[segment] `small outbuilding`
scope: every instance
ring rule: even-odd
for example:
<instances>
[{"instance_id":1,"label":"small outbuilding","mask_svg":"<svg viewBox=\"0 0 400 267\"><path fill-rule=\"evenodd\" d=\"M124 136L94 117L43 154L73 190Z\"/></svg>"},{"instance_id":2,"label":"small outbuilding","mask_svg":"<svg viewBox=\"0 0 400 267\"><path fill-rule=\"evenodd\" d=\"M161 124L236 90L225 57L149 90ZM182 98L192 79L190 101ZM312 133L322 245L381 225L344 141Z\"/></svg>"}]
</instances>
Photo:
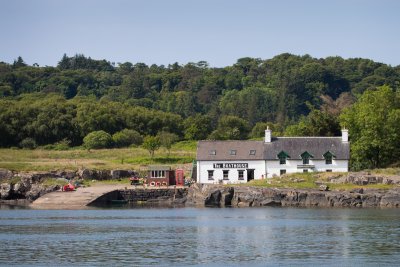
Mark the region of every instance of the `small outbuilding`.
<instances>
[{"instance_id":1,"label":"small outbuilding","mask_svg":"<svg viewBox=\"0 0 400 267\"><path fill-rule=\"evenodd\" d=\"M150 186L168 186L172 184L174 184L174 171L170 169L172 168L169 166L150 165L149 167L147 180L147 184Z\"/></svg>"}]
</instances>

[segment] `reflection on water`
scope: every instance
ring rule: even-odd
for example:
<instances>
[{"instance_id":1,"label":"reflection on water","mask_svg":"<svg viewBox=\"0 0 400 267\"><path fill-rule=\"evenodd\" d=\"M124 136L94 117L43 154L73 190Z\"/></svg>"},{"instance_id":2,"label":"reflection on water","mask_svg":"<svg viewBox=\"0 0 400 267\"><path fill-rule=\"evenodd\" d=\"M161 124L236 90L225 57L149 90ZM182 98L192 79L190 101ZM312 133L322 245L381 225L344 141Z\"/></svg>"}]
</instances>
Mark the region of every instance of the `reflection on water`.
<instances>
[{"instance_id":1,"label":"reflection on water","mask_svg":"<svg viewBox=\"0 0 400 267\"><path fill-rule=\"evenodd\" d=\"M381 264L396 265L400 259L400 213L396 210L362 209L294 209L290 208L208 209L185 208L171 209L118 209L66 211L42 210L0 210L0 265L68 265L73 264L90 266L95 265L183 265L290 265L294 264L307 265L374 265Z\"/></svg>"}]
</instances>

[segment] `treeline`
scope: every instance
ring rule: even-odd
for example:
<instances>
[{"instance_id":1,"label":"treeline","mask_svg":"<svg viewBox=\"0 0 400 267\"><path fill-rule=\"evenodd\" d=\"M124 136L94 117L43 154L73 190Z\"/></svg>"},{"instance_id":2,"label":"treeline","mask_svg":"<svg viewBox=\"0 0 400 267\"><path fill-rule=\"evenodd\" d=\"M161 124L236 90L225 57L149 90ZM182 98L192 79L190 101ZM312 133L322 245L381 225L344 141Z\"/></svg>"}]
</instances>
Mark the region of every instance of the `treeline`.
<instances>
[{"instance_id":1,"label":"treeline","mask_svg":"<svg viewBox=\"0 0 400 267\"><path fill-rule=\"evenodd\" d=\"M63 143L72 146L81 145L85 136L96 131L104 131L112 136L127 129L136 132L142 137L166 133L174 134L177 138L191 140L208 139L241 139L261 137L267 125L273 129L275 134L294 135L317 135L328 136L339 135L341 126L348 126L353 142L363 137L352 133L355 122L344 116L361 101L364 95L385 84L395 94L400 81L400 66L393 67L366 59L344 59L340 57L314 58L308 55L300 56L281 54L271 59L241 58L234 65L222 68L212 68L204 61L182 65L175 63L167 66L159 65L133 64L129 62L115 64L104 60L95 60L83 55L63 56L56 67L29 66L20 57L11 64L0 62L0 147L45 145ZM374 167L391 164L400 160L394 153L391 160L376 160L366 165ZM397 110L397 105L392 105L393 110Z\"/></svg>"}]
</instances>

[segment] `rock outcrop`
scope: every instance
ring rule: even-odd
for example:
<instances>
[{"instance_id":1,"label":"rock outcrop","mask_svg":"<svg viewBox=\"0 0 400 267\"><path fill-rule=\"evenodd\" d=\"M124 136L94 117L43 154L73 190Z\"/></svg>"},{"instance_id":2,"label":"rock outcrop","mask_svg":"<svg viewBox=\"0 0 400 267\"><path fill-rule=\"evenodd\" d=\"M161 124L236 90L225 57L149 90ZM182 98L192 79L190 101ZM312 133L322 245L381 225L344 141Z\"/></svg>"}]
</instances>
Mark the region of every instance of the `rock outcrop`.
<instances>
[{"instance_id":1,"label":"rock outcrop","mask_svg":"<svg viewBox=\"0 0 400 267\"><path fill-rule=\"evenodd\" d=\"M221 207L227 206L236 207L252 207L271 206L294 207L396 207L400 207L400 188L389 190L368 189L364 190L342 191L323 191L308 189L281 189L271 188L249 187L242 186L228 187L217 185L201 185L197 184L189 188L187 205L197 205Z\"/></svg>"},{"instance_id":2,"label":"rock outcrop","mask_svg":"<svg viewBox=\"0 0 400 267\"><path fill-rule=\"evenodd\" d=\"M85 179L96 180L119 179L124 177L128 177L136 173L132 170L94 170L84 169L76 171L61 171L39 172L14 172L0 168L0 200L7 200L24 199L32 201L45 194L60 189L60 186L56 185L45 185L43 182L48 179L54 179L66 183L72 179Z\"/></svg>"},{"instance_id":3,"label":"rock outcrop","mask_svg":"<svg viewBox=\"0 0 400 267\"><path fill-rule=\"evenodd\" d=\"M352 173L349 173L345 175L337 174L327 178L328 182L332 183L341 184L349 183L357 185L380 184L400 184L400 176L398 175L393 175L389 176L387 175L371 174L367 172L356 172Z\"/></svg>"}]
</instances>

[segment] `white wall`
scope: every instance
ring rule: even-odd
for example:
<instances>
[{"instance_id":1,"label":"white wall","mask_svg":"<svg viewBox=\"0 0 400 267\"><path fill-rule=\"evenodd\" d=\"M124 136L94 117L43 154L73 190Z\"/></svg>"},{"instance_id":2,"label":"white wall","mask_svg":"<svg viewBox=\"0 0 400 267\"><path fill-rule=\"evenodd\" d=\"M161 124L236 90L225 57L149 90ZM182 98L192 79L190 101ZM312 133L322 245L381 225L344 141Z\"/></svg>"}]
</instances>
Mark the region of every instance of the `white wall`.
<instances>
[{"instance_id":1,"label":"white wall","mask_svg":"<svg viewBox=\"0 0 400 267\"><path fill-rule=\"evenodd\" d=\"M267 170L267 178L271 178L275 175L280 177L280 170L285 169L287 173L294 173L303 172L303 169L300 169L296 166L303 165L302 160L292 160L288 159L285 164L279 164L279 160L269 160L266 162ZM332 170L332 172L348 172L348 160L337 160L333 159L331 164L325 164L325 160L315 160L309 159L309 165L314 165L316 169L308 169L309 172L326 172L327 169Z\"/></svg>"},{"instance_id":2,"label":"white wall","mask_svg":"<svg viewBox=\"0 0 400 267\"><path fill-rule=\"evenodd\" d=\"M220 179L225 183L243 183L247 182L247 169L254 169L254 179L260 179L265 178L265 160L256 160L252 161L197 161L197 183L219 183ZM214 163L222 163L220 164L229 163L247 163L249 167L245 168L214 168ZM214 180L208 180L208 170L214 170ZM223 175L223 170L229 170L229 180L224 180L223 180ZM238 170L244 170L244 180L238 180Z\"/></svg>"}]
</instances>

